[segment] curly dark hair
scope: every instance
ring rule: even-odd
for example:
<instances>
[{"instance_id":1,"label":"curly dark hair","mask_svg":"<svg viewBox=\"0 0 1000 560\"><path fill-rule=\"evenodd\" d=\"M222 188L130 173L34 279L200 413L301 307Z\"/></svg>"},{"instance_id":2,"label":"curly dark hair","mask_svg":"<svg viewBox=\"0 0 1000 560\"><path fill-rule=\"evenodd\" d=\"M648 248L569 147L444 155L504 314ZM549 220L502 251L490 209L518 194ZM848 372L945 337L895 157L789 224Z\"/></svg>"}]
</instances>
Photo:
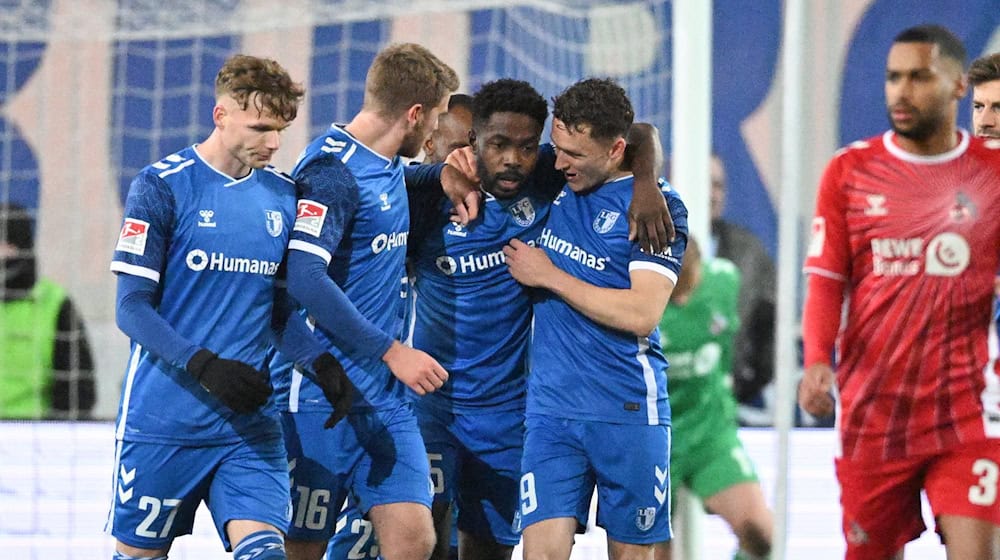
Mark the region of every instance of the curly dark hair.
<instances>
[{"instance_id":1,"label":"curly dark hair","mask_svg":"<svg viewBox=\"0 0 1000 560\"><path fill-rule=\"evenodd\" d=\"M508 112L526 115L536 121L540 127L544 127L548 114L548 109L545 99L528 82L507 78L503 78L483 84L473 97L472 101L473 125L478 128L484 125L494 113Z\"/></svg>"},{"instance_id":2,"label":"curly dark hair","mask_svg":"<svg viewBox=\"0 0 1000 560\"><path fill-rule=\"evenodd\" d=\"M634 120L634 109L624 89L611 79L590 78L578 82L565 90L553 99L554 107L552 116L563 122L567 127L580 131L589 126L591 138L609 140L619 137L625 137Z\"/></svg>"}]
</instances>

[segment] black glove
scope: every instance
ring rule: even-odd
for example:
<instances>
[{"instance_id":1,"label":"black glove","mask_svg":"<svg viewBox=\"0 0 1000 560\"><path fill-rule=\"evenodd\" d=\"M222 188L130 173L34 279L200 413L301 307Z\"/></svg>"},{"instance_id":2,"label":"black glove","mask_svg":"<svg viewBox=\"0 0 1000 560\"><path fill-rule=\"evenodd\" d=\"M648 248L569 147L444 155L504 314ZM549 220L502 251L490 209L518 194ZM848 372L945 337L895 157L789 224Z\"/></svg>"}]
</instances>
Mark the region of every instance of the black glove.
<instances>
[{"instance_id":1,"label":"black glove","mask_svg":"<svg viewBox=\"0 0 1000 560\"><path fill-rule=\"evenodd\" d=\"M265 404L273 391L265 375L249 365L239 361L220 358L208 349L200 349L188 362L186 369L209 393L214 395L225 405L236 412L243 413L253 412Z\"/></svg>"},{"instance_id":2,"label":"black glove","mask_svg":"<svg viewBox=\"0 0 1000 560\"><path fill-rule=\"evenodd\" d=\"M352 406L354 387L339 361L332 354L324 353L313 362L313 369L316 375L316 381L322 390L326 398L333 408L333 412L324 424L325 429L333 428L340 420L346 417Z\"/></svg>"}]
</instances>

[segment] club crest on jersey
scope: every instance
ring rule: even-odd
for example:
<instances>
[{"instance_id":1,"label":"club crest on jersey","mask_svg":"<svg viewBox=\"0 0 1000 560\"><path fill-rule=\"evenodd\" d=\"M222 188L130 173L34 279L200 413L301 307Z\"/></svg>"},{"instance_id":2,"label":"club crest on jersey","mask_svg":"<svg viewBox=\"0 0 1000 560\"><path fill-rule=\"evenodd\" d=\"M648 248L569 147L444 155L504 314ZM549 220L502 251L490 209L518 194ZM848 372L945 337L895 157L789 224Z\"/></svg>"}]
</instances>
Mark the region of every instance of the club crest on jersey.
<instances>
[{"instance_id":1,"label":"club crest on jersey","mask_svg":"<svg viewBox=\"0 0 1000 560\"><path fill-rule=\"evenodd\" d=\"M962 192L957 192L955 204L950 208L949 213L951 220L958 223L964 222L977 217L978 213L976 206L968 196Z\"/></svg>"},{"instance_id":2,"label":"club crest on jersey","mask_svg":"<svg viewBox=\"0 0 1000 560\"><path fill-rule=\"evenodd\" d=\"M522 198L512 205L509 210L515 222L522 227L530 226L534 222L535 216L535 211L529 198Z\"/></svg>"},{"instance_id":3,"label":"club crest on jersey","mask_svg":"<svg viewBox=\"0 0 1000 560\"><path fill-rule=\"evenodd\" d=\"M283 231L283 219L282 215L279 211L269 210L265 210L267 232L273 237L279 237Z\"/></svg>"},{"instance_id":4,"label":"club crest on jersey","mask_svg":"<svg viewBox=\"0 0 1000 560\"><path fill-rule=\"evenodd\" d=\"M297 207L297 214L293 231L299 231L319 238L328 209L327 206L314 201L303 199L298 202Z\"/></svg>"},{"instance_id":5,"label":"club crest on jersey","mask_svg":"<svg viewBox=\"0 0 1000 560\"><path fill-rule=\"evenodd\" d=\"M148 222L131 218L125 218L115 250L140 255L144 255L144 251L147 239L149 224Z\"/></svg>"},{"instance_id":6,"label":"club crest on jersey","mask_svg":"<svg viewBox=\"0 0 1000 560\"><path fill-rule=\"evenodd\" d=\"M645 532L652 528L656 518L656 507L647 507L645 508L638 508L637 511L635 521L636 527L641 531Z\"/></svg>"},{"instance_id":7,"label":"club crest on jersey","mask_svg":"<svg viewBox=\"0 0 1000 560\"><path fill-rule=\"evenodd\" d=\"M613 228L621 213L604 209L599 212L593 223L593 228L597 233L602 234L609 232Z\"/></svg>"},{"instance_id":8,"label":"club crest on jersey","mask_svg":"<svg viewBox=\"0 0 1000 560\"><path fill-rule=\"evenodd\" d=\"M381 203L380 209L384 212L392 208L391 204L388 199L389 195L385 191L379 195L379 199Z\"/></svg>"}]
</instances>

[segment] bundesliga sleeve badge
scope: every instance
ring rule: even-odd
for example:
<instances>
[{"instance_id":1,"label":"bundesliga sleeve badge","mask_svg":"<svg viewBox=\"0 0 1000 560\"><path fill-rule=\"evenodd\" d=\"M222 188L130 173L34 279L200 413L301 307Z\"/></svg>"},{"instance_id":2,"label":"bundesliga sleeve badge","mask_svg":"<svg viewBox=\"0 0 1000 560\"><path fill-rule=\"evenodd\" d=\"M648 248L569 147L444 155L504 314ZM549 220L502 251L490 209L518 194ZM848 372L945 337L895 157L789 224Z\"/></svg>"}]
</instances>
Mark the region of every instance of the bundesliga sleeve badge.
<instances>
[{"instance_id":1,"label":"bundesliga sleeve badge","mask_svg":"<svg viewBox=\"0 0 1000 560\"><path fill-rule=\"evenodd\" d=\"M311 200L300 200L297 205L297 214L293 231L299 231L316 237L320 236L324 221L328 210L327 206Z\"/></svg>"},{"instance_id":2,"label":"bundesliga sleeve badge","mask_svg":"<svg viewBox=\"0 0 1000 560\"><path fill-rule=\"evenodd\" d=\"M126 252L142 256L144 252L148 234L149 222L144 221L132 218L125 218L116 247L116 251Z\"/></svg>"}]
</instances>

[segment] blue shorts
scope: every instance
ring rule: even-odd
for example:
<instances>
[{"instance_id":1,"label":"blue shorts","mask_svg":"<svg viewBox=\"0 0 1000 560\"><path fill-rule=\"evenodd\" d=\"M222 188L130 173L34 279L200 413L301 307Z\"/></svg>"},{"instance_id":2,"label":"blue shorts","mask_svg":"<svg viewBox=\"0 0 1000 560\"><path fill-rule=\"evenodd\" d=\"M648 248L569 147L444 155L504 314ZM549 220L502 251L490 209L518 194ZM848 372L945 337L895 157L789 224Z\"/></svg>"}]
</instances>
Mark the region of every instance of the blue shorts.
<instances>
[{"instance_id":1,"label":"blue shorts","mask_svg":"<svg viewBox=\"0 0 1000 560\"><path fill-rule=\"evenodd\" d=\"M330 413L316 412L281 413L291 481L293 513L287 534L290 539L308 541L326 541L334 534L337 516L349 492L363 514L376 505L406 502L420 503L430 508L431 500L430 472L425 449L410 404L403 404L392 410L351 413L332 430L322 427Z\"/></svg>"},{"instance_id":2,"label":"blue shorts","mask_svg":"<svg viewBox=\"0 0 1000 560\"><path fill-rule=\"evenodd\" d=\"M606 530L610 538L626 544L648 544L666 541L672 537L670 522L668 461L670 442L670 426L617 424L533 415L527 417L522 476L520 484L520 526L526 527L547 519L573 517L585 525L593 491L596 485L598 500L597 524Z\"/></svg>"},{"instance_id":3,"label":"blue shorts","mask_svg":"<svg viewBox=\"0 0 1000 560\"><path fill-rule=\"evenodd\" d=\"M230 520L254 520L270 524L281 530L287 526L290 514L289 483L286 454L280 436L276 435L230 445L190 447L167 444L126 441L117 441L113 506L106 530L122 543L138 548L153 549L167 548L176 537L191 533L196 509L204 500L213 517L217 531L228 551L232 546L224 529Z\"/></svg>"},{"instance_id":4,"label":"blue shorts","mask_svg":"<svg viewBox=\"0 0 1000 560\"><path fill-rule=\"evenodd\" d=\"M520 537L513 524L518 505L517 493L520 474L524 432L524 414L522 410L488 411L471 414L459 414L428 406L417 408L418 418L428 454L435 491L435 500L458 504L458 529L474 536L511 546L518 544Z\"/></svg>"},{"instance_id":5,"label":"blue shorts","mask_svg":"<svg viewBox=\"0 0 1000 560\"><path fill-rule=\"evenodd\" d=\"M358 506L349 498L336 523L336 532L329 542L326 559L344 559L353 560L376 559L379 555L379 547L374 532L372 523L363 517Z\"/></svg>"}]
</instances>

